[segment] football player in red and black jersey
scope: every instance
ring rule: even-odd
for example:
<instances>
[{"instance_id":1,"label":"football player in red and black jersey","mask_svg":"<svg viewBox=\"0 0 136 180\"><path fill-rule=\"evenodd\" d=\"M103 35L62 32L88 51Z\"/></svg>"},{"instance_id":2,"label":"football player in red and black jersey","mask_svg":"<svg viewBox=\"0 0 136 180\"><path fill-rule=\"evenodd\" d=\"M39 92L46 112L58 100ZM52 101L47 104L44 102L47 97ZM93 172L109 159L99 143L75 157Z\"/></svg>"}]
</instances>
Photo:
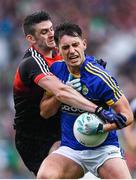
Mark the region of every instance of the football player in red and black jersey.
<instances>
[{"instance_id":1,"label":"football player in red and black jersey","mask_svg":"<svg viewBox=\"0 0 136 180\"><path fill-rule=\"evenodd\" d=\"M53 25L49 16L46 12L40 12L31 15L25 18L23 26L26 37L30 45L17 69L15 76L13 88L14 90L14 100L16 113L15 116L15 122L14 127L16 131L15 141L16 143L16 147L24 162L28 169L36 174L42 161L43 161L44 157L48 155L48 152L55 141L58 141L60 138L60 130L58 114L51 118L47 121L40 116L39 109L39 105L44 92L44 89L38 85L38 81L43 77L50 74L49 67L53 62L61 59L55 48L54 35Z\"/></svg>"}]
</instances>

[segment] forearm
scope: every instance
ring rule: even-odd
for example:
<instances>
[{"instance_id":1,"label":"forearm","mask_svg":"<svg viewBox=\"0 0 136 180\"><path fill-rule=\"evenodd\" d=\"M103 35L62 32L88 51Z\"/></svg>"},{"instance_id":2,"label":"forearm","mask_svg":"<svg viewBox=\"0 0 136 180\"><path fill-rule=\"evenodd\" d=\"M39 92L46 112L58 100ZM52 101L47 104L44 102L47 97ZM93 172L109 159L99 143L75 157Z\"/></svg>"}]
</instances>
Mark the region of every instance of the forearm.
<instances>
[{"instance_id":1,"label":"forearm","mask_svg":"<svg viewBox=\"0 0 136 180\"><path fill-rule=\"evenodd\" d=\"M50 77L43 78L40 80L38 84L44 89L48 91L53 93L56 98L61 102L67 104L76 108L82 109L82 110L94 113L97 106L98 105L96 105L83 97L82 95L72 88L60 82L57 77L52 76L48 76Z\"/></svg>"},{"instance_id":2,"label":"forearm","mask_svg":"<svg viewBox=\"0 0 136 180\"><path fill-rule=\"evenodd\" d=\"M126 119L125 126L123 127L130 125L133 121L133 114L128 102L124 95L122 95L122 97L118 100L119 101L115 103L112 107L115 111L117 114L118 116L119 114L124 116ZM116 123L107 123L109 124L105 124L104 127L104 131L108 131L116 129L119 129ZM122 119L118 120L119 121Z\"/></svg>"},{"instance_id":3,"label":"forearm","mask_svg":"<svg viewBox=\"0 0 136 180\"><path fill-rule=\"evenodd\" d=\"M93 113L94 113L97 106L98 105L96 105L90 101L84 98L82 95L72 88L68 86L69 87L64 87L57 95L56 93L56 98L60 101L64 103L74 107L77 108L81 109L85 111L87 111Z\"/></svg>"},{"instance_id":4,"label":"forearm","mask_svg":"<svg viewBox=\"0 0 136 180\"><path fill-rule=\"evenodd\" d=\"M104 131L108 132L109 131L116 129L120 129L124 128L129 125L133 122L133 114L128 102L124 95L122 95L120 99L115 103L112 105L112 109L113 108L115 112L106 111L106 110L101 107L98 107L96 110L96 116L97 114L99 118L103 120L106 124L104 124Z\"/></svg>"},{"instance_id":5,"label":"forearm","mask_svg":"<svg viewBox=\"0 0 136 180\"><path fill-rule=\"evenodd\" d=\"M46 119L47 119L56 114L58 111L61 103L57 100L55 96L49 97L44 96L42 100L41 99L40 108L40 115Z\"/></svg>"},{"instance_id":6,"label":"forearm","mask_svg":"<svg viewBox=\"0 0 136 180\"><path fill-rule=\"evenodd\" d=\"M133 113L130 106L128 101L124 95L122 95L122 96L118 101L118 102L113 105L113 109L114 109L116 113L119 113L126 117L127 121L126 122L126 126L130 125L133 121L134 119Z\"/></svg>"}]
</instances>

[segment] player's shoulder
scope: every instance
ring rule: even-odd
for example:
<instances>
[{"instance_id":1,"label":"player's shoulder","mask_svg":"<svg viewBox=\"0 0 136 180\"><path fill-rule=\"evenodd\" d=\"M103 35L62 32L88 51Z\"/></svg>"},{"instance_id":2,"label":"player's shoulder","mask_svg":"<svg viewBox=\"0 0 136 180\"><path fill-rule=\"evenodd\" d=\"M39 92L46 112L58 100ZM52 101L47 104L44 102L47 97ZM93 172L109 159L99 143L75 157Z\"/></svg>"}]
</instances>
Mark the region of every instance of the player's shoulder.
<instances>
[{"instance_id":1,"label":"player's shoulder","mask_svg":"<svg viewBox=\"0 0 136 180\"><path fill-rule=\"evenodd\" d=\"M30 48L28 49L27 49L21 59L20 63L18 65L18 72L22 74L27 73L28 73L32 70L35 69L36 65L37 67L37 64L33 56L32 55L31 50L30 52Z\"/></svg>"},{"instance_id":2,"label":"player's shoulder","mask_svg":"<svg viewBox=\"0 0 136 180\"><path fill-rule=\"evenodd\" d=\"M100 83L100 82L103 83L106 81L108 81L113 80L114 76L113 78L112 74L101 65L99 64L94 56L86 56L86 58L83 65L82 69L82 73L86 74L86 76L87 76L91 77L90 76L96 80Z\"/></svg>"},{"instance_id":3,"label":"player's shoulder","mask_svg":"<svg viewBox=\"0 0 136 180\"><path fill-rule=\"evenodd\" d=\"M111 76L111 74L107 69L106 70L104 66L97 62L99 61L93 56L90 56L86 55L86 57L82 67L83 70L84 68L84 71L90 72L90 73L95 75L96 73L96 75L105 73L110 76Z\"/></svg>"},{"instance_id":4,"label":"player's shoulder","mask_svg":"<svg viewBox=\"0 0 136 180\"><path fill-rule=\"evenodd\" d=\"M98 63L96 57L94 56L90 56L86 55L85 62L84 63L84 67L88 66L92 65L90 66L101 68L99 69L105 70L105 69L102 65Z\"/></svg>"}]
</instances>

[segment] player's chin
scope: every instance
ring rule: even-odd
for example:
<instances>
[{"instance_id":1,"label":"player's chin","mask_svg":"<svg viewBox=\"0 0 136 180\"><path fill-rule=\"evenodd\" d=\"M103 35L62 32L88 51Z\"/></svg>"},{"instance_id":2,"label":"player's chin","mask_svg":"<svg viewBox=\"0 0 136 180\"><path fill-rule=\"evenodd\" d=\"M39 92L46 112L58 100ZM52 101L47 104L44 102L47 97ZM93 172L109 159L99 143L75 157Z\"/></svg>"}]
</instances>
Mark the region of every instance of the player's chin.
<instances>
[{"instance_id":1,"label":"player's chin","mask_svg":"<svg viewBox=\"0 0 136 180\"><path fill-rule=\"evenodd\" d=\"M80 62L77 60L75 61L70 62L70 65L74 67L75 66L80 66Z\"/></svg>"},{"instance_id":2,"label":"player's chin","mask_svg":"<svg viewBox=\"0 0 136 180\"><path fill-rule=\"evenodd\" d=\"M48 42L48 47L52 48L56 47L56 46L55 42L50 42L49 44Z\"/></svg>"}]
</instances>

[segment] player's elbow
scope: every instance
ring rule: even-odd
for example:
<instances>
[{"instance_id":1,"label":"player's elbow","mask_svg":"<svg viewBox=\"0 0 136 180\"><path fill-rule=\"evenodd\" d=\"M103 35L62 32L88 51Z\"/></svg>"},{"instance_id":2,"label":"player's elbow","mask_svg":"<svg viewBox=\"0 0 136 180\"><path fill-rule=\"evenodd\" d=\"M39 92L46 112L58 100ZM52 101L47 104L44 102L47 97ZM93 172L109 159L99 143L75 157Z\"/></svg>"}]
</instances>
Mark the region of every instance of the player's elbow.
<instances>
[{"instance_id":1,"label":"player's elbow","mask_svg":"<svg viewBox=\"0 0 136 180\"><path fill-rule=\"evenodd\" d=\"M132 112L130 113L129 114L127 118L126 126L127 126L133 123L134 121L134 116Z\"/></svg>"},{"instance_id":2,"label":"player's elbow","mask_svg":"<svg viewBox=\"0 0 136 180\"><path fill-rule=\"evenodd\" d=\"M41 109L40 114L40 116L44 118L45 119L47 119L51 117L52 115L47 111L42 111Z\"/></svg>"},{"instance_id":3,"label":"player's elbow","mask_svg":"<svg viewBox=\"0 0 136 180\"><path fill-rule=\"evenodd\" d=\"M53 116L58 112L59 108L58 106L57 108L45 110L43 112L41 109L40 114L44 119L48 119Z\"/></svg>"}]
</instances>

